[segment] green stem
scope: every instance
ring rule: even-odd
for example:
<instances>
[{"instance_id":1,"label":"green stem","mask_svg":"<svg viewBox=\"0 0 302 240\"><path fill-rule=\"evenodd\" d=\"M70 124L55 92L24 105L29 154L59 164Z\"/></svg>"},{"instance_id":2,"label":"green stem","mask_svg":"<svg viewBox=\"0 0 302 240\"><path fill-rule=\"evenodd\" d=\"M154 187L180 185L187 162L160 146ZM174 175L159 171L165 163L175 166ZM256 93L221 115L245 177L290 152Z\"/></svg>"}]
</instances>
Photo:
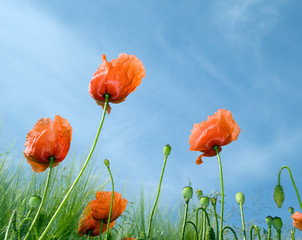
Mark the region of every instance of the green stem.
<instances>
[{"instance_id":1,"label":"green stem","mask_svg":"<svg viewBox=\"0 0 302 240\"><path fill-rule=\"evenodd\" d=\"M107 166L108 172L109 172L112 184L112 192L111 201L109 214L108 219L107 231L105 240L107 240L109 236L109 232L110 222L112 211L113 206L114 192L114 185L113 178L111 173L110 168L111 167Z\"/></svg>"},{"instance_id":2,"label":"green stem","mask_svg":"<svg viewBox=\"0 0 302 240\"><path fill-rule=\"evenodd\" d=\"M61 209L67 198L68 198L74 187L77 183L82 175L91 157L97 142L105 117L108 104L109 95L107 94L105 94L105 102L102 116L100 124L94 141L93 145L87 158L80 172L74 182L70 188L59 206L51 219L48 224L46 228L40 237L39 240L41 240L45 237L46 233L49 229L54 220L58 213Z\"/></svg>"},{"instance_id":3,"label":"green stem","mask_svg":"<svg viewBox=\"0 0 302 240\"><path fill-rule=\"evenodd\" d=\"M295 233L295 229L294 227L291 231L291 236L292 240L295 240L295 235L294 237Z\"/></svg>"},{"instance_id":4,"label":"green stem","mask_svg":"<svg viewBox=\"0 0 302 240\"><path fill-rule=\"evenodd\" d=\"M182 240L184 240L185 231L186 219L187 219L188 205L189 201L186 201L186 205L185 210L184 218L182 230Z\"/></svg>"},{"instance_id":5,"label":"green stem","mask_svg":"<svg viewBox=\"0 0 302 240\"><path fill-rule=\"evenodd\" d=\"M290 169L288 166L284 166L279 170L278 179L278 185L280 185L281 172L285 167L288 170L291 180L296 192L296 196L297 195L301 210L302 212L302 204L300 196L298 191L294 180Z\"/></svg>"},{"instance_id":6,"label":"green stem","mask_svg":"<svg viewBox=\"0 0 302 240\"><path fill-rule=\"evenodd\" d=\"M190 224L193 225L195 232L196 235L198 233L196 225L191 221L187 221L189 222L186 222L186 224Z\"/></svg>"},{"instance_id":7,"label":"green stem","mask_svg":"<svg viewBox=\"0 0 302 240\"><path fill-rule=\"evenodd\" d=\"M35 223L37 220L41 210L46 197L47 190L48 188L51 175L53 162L54 162L54 157L50 157L50 162L48 175L44 191L41 202L35 216L29 229L24 239L25 240L29 237L30 233L33 228Z\"/></svg>"},{"instance_id":8,"label":"green stem","mask_svg":"<svg viewBox=\"0 0 302 240\"><path fill-rule=\"evenodd\" d=\"M205 217L206 219L206 214L204 214L204 218L203 227L203 240L205 240L206 234L206 229L207 231L206 227L207 228L206 224L206 220Z\"/></svg>"},{"instance_id":9,"label":"green stem","mask_svg":"<svg viewBox=\"0 0 302 240\"><path fill-rule=\"evenodd\" d=\"M201 218L201 223L199 236L199 240L203 239L202 238L202 236L204 229L203 228L205 219L204 218L204 214L205 214L203 210ZM203 209L202 207L201 209Z\"/></svg>"},{"instance_id":10,"label":"green stem","mask_svg":"<svg viewBox=\"0 0 302 240\"><path fill-rule=\"evenodd\" d=\"M160 192L161 186L162 181L165 168L167 159L168 157L168 155L165 156L165 157L163 166L160 178L160 180L157 194L156 199L153 206L149 220L148 230L147 237L148 238L150 237L151 227L152 220L153 216L158 200Z\"/></svg>"},{"instance_id":11,"label":"green stem","mask_svg":"<svg viewBox=\"0 0 302 240\"><path fill-rule=\"evenodd\" d=\"M279 229L277 230L278 236L278 240L281 240L281 230Z\"/></svg>"},{"instance_id":12,"label":"green stem","mask_svg":"<svg viewBox=\"0 0 302 240\"><path fill-rule=\"evenodd\" d=\"M271 225L269 225L268 228L268 238L266 239L270 240L271 238L270 239L271 235Z\"/></svg>"},{"instance_id":13,"label":"green stem","mask_svg":"<svg viewBox=\"0 0 302 240\"><path fill-rule=\"evenodd\" d=\"M216 238L218 238L219 234L218 222L218 218L216 209L216 205L214 206L213 206L215 218L216 228Z\"/></svg>"},{"instance_id":14,"label":"green stem","mask_svg":"<svg viewBox=\"0 0 302 240\"><path fill-rule=\"evenodd\" d=\"M240 205L241 216L242 220L242 227L244 236L244 240L246 240L246 236L245 223L244 219L243 206L242 202L241 201L239 205Z\"/></svg>"},{"instance_id":15,"label":"green stem","mask_svg":"<svg viewBox=\"0 0 302 240\"><path fill-rule=\"evenodd\" d=\"M219 240L221 240L223 239L223 235L222 231L223 227L223 221L224 205L224 193L223 178L222 165L220 156L218 150L218 146L215 146L213 149L215 150L218 158L219 164L220 175L221 189L221 214L220 225L220 229Z\"/></svg>"},{"instance_id":16,"label":"green stem","mask_svg":"<svg viewBox=\"0 0 302 240\"><path fill-rule=\"evenodd\" d=\"M14 220L16 212L18 211L16 210L14 210L10 218L7 228L5 235L5 236L4 240L7 240L8 238L9 231L10 227L12 224Z\"/></svg>"},{"instance_id":17,"label":"green stem","mask_svg":"<svg viewBox=\"0 0 302 240\"><path fill-rule=\"evenodd\" d=\"M100 228L100 232L99 239L101 240L102 238L102 231L103 223L104 223L103 219L99 220L101 221ZM109 227L109 222L108 225ZM107 236L106 237L107 239Z\"/></svg>"},{"instance_id":18,"label":"green stem","mask_svg":"<svg viewBox=\"0 0 302 240\"><path fill-rule=\"evenodd\" d=\"M89 232L88 230L88 235L87 239L89 240L90 238L90 237L92 230L90 230ZM100 234L101 236L101 233Z\"/></svg>"},{"instance_id":19,"label":"green stem","mask_svg":"<svg viewBox=\"0 0 302 240\"><path fill-rule=\"evenodd\" d=\"M256 232L259 240L261 240L259 230L257 226L255 225L253 225L250 230L250 239L252 240L253 238L253 228Z\"/></svg>"},{"instance_id":20,"label":"green stem","mask_svg":"<svg viewBox=\"0 0 302 240\"><path fill-rule=\"evenodd\" d=\"M33 222L34 221L30 218L26 218L24 219L23 219L19 226L18 231L18 240L22 239L21 238L21 228L25 221L29 221Z\"/></svg>"},{"instance_id":21,"label":"green stem","mask_svg":"<svg viewBox=\"0 0 302 240\"><path fill-rule=\"evenodd\" d=\"M236 240L238 240L237 236L235 232L231 227L227 226L225 226L222 230L221 232L223 236L223 232L226 228L227 229L231 230Z\"/></svg>"}]
</instances>

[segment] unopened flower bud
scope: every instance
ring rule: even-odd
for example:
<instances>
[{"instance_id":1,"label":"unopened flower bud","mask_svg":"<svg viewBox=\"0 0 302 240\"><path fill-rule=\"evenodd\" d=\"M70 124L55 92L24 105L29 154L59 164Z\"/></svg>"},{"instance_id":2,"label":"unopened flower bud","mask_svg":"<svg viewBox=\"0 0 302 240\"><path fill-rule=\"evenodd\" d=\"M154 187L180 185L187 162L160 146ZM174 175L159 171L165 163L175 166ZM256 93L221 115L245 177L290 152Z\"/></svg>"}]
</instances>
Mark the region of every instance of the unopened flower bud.
<instances>
[{"instance_id":1,"label":"unopened flower bud","mask_svg":"<svg viewBox=\"0 0 302 240\"><path fill-rule=\"evenodd\" d=\"M207 208L209 205L209 198L206 196L204 196L200 198L200 203L202 208L203 207Z\"/></svg>"},{"instance_id":2,"label":"unopened flower bud","mask_svg":"<svg viewBox=\"0 0 302 240\"><path fill-rule=\"evenodd\" d=\"M283 226L282 219L278 217L274 217L272 223L275 229L277 230L281 230L282 226Z\"/></svg>"},{"instance_id":3,"label":"unopened flower bud","mask_svg":"<svg viewBox=\"0 0 302 240\"><path fill-rule=\"evenodd\" d=\"M210 225L208 228L207 226L206 233L206 240L215 240L215 234L213 229Z\"/></svg>"},{"instance_id":4,"label":"unopened flower bud","mask_svg":"<svg viewBox=\"0 0 302 240\"><path fill-rule=\"evenodd\" d=\"M284 193L283 188L282 186L278 184L279 185L276 185L274 192L274 199L278 207L281 208L282 205L284 201Z\"/></svg>"},{"instance_id":5,"label":"unopened flower bud","mask_svg":"<svg viewBox=\"0 0 302 240\"><path fill-rule=\"evenodd\" d=\"M214 206L215 207L217 202L217 198L216 197L212 197L210 200L210 201L213 207Z\"/></svg>"},{"instance_id":6,"label":"unopened flower bud","mask_svg":"<svg viewBox=\"0 0 302 240\"><path fill-rule=\"evenodd\" d=\"M193 194L193 188L191 186L187 186L183 188L183 196L186 200L187 201L188 201L192 198Z\"/></svg>"},{"instance_id":7,"label":"unopened flower bud","mask_svg":"<svg viewBox=\"0 0 302 240\"><path fill-rule=\"evenodd\" d=\"M294 212L294 208L293 207L289 207L288 210L290 214L293 214Z\"/></svg>"},{"instance_id":8,"label":"unopened flower bud","mask_svg":"<svg viewBox=\"0 0 302 240\"><path fill-rule=\"evenodd\" d=\"M37 195L33 195L29 200L29 205L31 208L35 208L39 207L39 206L41 202L41 197Z\"/></svg>"},{"instance_id":9,"label":"unopened flower bud","mask_svg":"<svg viewBox=\"0 0 302 240\"><path fill-rule=\"evenodd\" d=\"M169 156L169 155L171 151L171 147L168 143L167 145L165 145L163 149L163 153L166 157Z\"/></svg>"},{"instance_id":10,"label":"unopened flower bud","mask_svg":"<svg viewBox=\"0 0 302 240\"><path fill-rule=\"evenodd\" d=\"M108 167L109 167L110 163L108 159L105 159L104 162L105 166Z\"/></svg>"},{"instance_id":11,"label":"unopened flower bud","mask_svg":"<svg viewBox=\"0 0 302 240\"><path fill-rule=\"evenodd\" d=\"M271 226L273 222L273 217L269 216L267 216L265 222L266 220L266 224L269 226Z\"/></svg>"},{"instance_id":12,"label":"unopened flower bud","mask_svg":"<svg viewBox=\"0 0 302 240\"><path fill-rule=\"evenodd\" d=\"M197 191L196 189L196 194L199 201L202 196L202 190L198 189Z\"/></svg>"},{"instance_id":13,"label":"unopened flower bud","mask_svg":"<svg viewBox=\"0 0 302 240\"><path fill-rule=\"evenodd\" d=\"M243 204L245 202L245 198L243 193L242 192L238 192L237 194L236 192L235 198L238 204Z\"/></svg>"}]
</instances>

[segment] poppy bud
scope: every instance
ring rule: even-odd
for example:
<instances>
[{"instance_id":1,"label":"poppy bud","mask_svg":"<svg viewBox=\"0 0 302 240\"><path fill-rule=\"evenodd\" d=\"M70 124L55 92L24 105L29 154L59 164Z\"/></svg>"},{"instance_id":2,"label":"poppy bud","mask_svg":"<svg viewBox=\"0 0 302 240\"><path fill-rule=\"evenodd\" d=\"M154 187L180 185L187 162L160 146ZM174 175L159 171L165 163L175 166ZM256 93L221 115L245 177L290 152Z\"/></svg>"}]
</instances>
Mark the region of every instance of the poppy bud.
<instances>
[{"instance_id":1,"label":"poppy bud","mask_svg":"<svg viewBox=\"0 0 302 240\"><path fill-rule=\"evenodd\" d=\"M109 168L110 163L108 159L105 159L104 162L105 166Z\"/></svg>"},{"instance_id":2,"label":"poppy bud","mask_svg":"<svg viewBox=\"0 0 302 240\"><path fill-rule=\"evenodd\" d=\"M187 186L183 188L183 196L186 200L187 202L192 198L193 194L193 188L191 186Z\"/></svg>"},{"instance_id":3,"label":"poppy bud","mask_svg":"<svg viewBox=\"0 0 302 240\"><path fill-rule=\"evenodd\" d=\"M39 206L41 202L41 197L37 195L33 195L29 200L29 205L31 208L35 208L39 207Z\"/></svg>"},{"instance_id":4,"label":"poppy bud","mask_svg":"<svg viewBox=\"0 0 302 240\"><path fill-rule=\"evenodd\" d=\"M275 229L277 230L281 230L282 226L283 226L282 219L278 217L274 217L272 223Z\"/></svg>"},{"instance_id":5,"label":"poppy bud","mask_svg":"<svg viewBox=\"0 0 302 240\"><path fill-rule=\"evenodd\" d=\"M243 204L245 202L245 198L243 193L242 192L238 192L237 194L236 192L235 198L238 204Z\"/></svg>"},{"instance_id":6,"label":"poppy bud","mask_svg":"<svg viewBox=\"0 0 302 240\"><path fill-rule=\"evenodd\" d=\"M215 234L213 229L210 225L206 230L206 240L215 240Z\"/></svg>"},{"instance_id":7,"label":"poppy bud","mask_svg":"<svg viewBox=\"0 0 302 240\"><path fill-rule=\"evenodd\" d=\"M289 207L288 210L290 214L293 214L294 212L294 208L293 207Z\"/></svg>"},{"instance_id":8,"label":"poppy bud","mask_svg":"<svg viewBox=\"0 0 302 240\"><path fill-rule=\"evenodd\" d=\"M196 194L199 201L202 196L202 190L198 189L197 191L196 189Z\"/></svg>"},{"instance_id":9,"label":"poppy bud","mask_svg":"<svg viewBox=\"0 0 302 240\"><path fill-rule=\"evenodd\" d=\"M213 207L214 206L215 207L217 202L217 198L216 197L212 197L210 200Z\"/></svg>"},{"instance_id":10,"label":"poppy bud","mask_svg":"<svg viewBox=\"0 0 302 240\"><path fill-rule=\"evenodd\" d=\"M271 226L273 222L273 218L271 216L267 216L265 222L266 220L266 224L269 226Z\"/></svg>"},{"instance_id":11,"label":"poppy bud","mask_svg":"<svg viewBox=\"0 0 302 240\"><path fill-rule=\"evenodd\" d=\"M283 187L279 184L277 185L276 186L274 192L274 199L278 207L281 208L282 205L284 200L284 194Z\"/></svg>"},{"instance_id":12,"label":"poppy bud","mask_svg":"<svg viewBox=\"0 0 302 240\"><path fill-rule=\"evenodd\" d=\"M168 144L164 146L163 150L163 154L167 157L168 157L171 151L171 146Z\"/></svg>"},{"instance_id":13,"label":"poppy bud","mask_svg":"<svg viewBox=\"0 0 302 240\"><path fill-rule=\"evenodd\" d=\"M209 198L206 196L204 196L200 198L200 202L201 206L207 208L209 205Z\"/></svg>"}]
</instances>

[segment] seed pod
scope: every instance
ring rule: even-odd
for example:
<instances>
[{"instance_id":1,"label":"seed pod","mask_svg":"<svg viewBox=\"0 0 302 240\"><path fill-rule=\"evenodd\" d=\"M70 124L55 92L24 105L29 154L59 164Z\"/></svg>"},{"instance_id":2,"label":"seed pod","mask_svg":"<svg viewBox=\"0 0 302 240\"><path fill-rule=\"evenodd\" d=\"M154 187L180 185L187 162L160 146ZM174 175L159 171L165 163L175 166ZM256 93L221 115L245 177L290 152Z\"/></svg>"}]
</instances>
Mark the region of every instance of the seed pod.
<instances>
[{"instance_id":1,"label":"seed pod","mask_svg":"<svg viewBox=\"0 0 302 240\"><path fill-rule=\"evenodd\" d=\"M191 186L187 186L183 188L183 196L186 200L187 201L188 201L192 198L193 194L193 188Z\"/></svg>"},{"instance_id":2,"label":"seed pod","mask_svg":"<svg viewBox=\"0 0 302 240\"><path fill-rule=\"evenodd\" d=\"M288 210L290 214L293 214L294 212L294 208L293 207L289 207Z\"/></svg>"},{"instance_id":3,"label":"seed pod","mask_svg":"<svg viewBox=\"0 0 302 240\"><path fill-rule=\"evenodd\" d=\"M278 184L279 185L276 185L274 192L274 199L278 207L281 208L284 201L284 193L283 188L282 186Z\"/></svg>"},{"instance_id":4,"label":"seed pod","mask_svg":"<svg viewBox=\"0 0 302 240\"><path fill-rule=\"evenodd\" d=\"M269 216L267 216L265 222L266 220L266 224L269 226L271 226L273 221L273 217Z\"/></svg>"},{"instance_id":5,"label":"seed pod","mask_svg":"<svg viewBox=\"0 0 302 240\"><path fill-rule=\"evenodd\" d=\"M237 194L236 192L235 198L238 204L243 204L245 201L245 197L243 193L242 192L238 192Z\"/></svg>"},{"instance_id":6,"label":"seed pod","mask_svg":"<svg viewBox=\"0 0 302 240\"><path fill-rule=\"evenodd\" d=\"M202 190L198 189L197 191L196 189L196 194L199 201L202 196Z\"/></svg>"},{"instance_id":7,"label":"seed pod","mask_svg":"<svg viewBox=\"0 0 302 240\"><path fill-rule=\"evenodd\" d=\"M32 208L38 208L41 202L41 197L37 195L33 195L29 200L29 206Z\"/></svg>"},{"instance_id":8,"label":"seed pod","mask_svg":"<svg viewBox=\"0 0 302 240\"><path fill-rule=\"evenodd\" d=\"M283 226L282 219L278 217L274 217L272 223L275 229L277 230L281 230L282 226Z\"/></svg>"},{"instance_id":9,"label":"seed pod","mask_svg":"<svg viewBox=\"0 0 302 240\"><path fill-rule=\"evenodd\" d=\"M209 198L206 196L204 196L200 198L200 203L202 208L203 207L207 208L209 205Z\"/></svg>"},{"instance_id":10,"label":"seed pod","mask_svg":"<svg viewBox=\"0 0 302 240\"><path fill-rule=\"evenodd\" d=\"M163 152L166 157L169 156L169 155L171 151L171 146L168 144L164 146L163 151Z\"/></svg>"}]
</instances>

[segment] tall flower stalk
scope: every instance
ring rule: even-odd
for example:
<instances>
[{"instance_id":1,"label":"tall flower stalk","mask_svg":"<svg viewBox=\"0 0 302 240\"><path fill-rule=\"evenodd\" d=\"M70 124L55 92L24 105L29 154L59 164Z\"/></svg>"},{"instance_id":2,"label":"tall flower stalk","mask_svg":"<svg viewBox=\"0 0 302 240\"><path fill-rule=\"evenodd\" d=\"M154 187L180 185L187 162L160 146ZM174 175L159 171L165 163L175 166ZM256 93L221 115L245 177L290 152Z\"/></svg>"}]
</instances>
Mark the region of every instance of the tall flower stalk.
<instances>
[{"instance_id":1,"label":"tall flower stalk","mask_svg":"<svg viewBox=\"0 0 302 240\"><path fill-rule=\"evenodd\" d=\"M104 163L107 168L110 175L111 180L112 184L112 191L110 207L108 219L108 223L109 223L110 223L112 211L113 206L114 192L114 186L113 177L110 170L110 165L109 160L106 159L105 158ZM109 231L110 227L109 224L107 226L106 238L104 239L107 240L109 236ZM100 240L101 238L101 232L100 234Z\"/></svg>"},{"instance_id":2,"label":"tall flower stalk","mask_svg":"<svg viewBox=\"0 0 302 240\"><path fill-rule=\"evenodd\" d=\"M100 133L102 128L106 113L106 111L108 104L109 95L107 94L105 94L105 101L104 108L102 116L98 130L93 144L89 154L80 172L70 188L66 194L64 198L54 214L48 224L44 231L40 237L39 240L41 240L45 237L47 232L49 229L55 218L58 214L64 204L72 191L82 175L91 157L96 145Z\"/></svg>"}]
</instances>

